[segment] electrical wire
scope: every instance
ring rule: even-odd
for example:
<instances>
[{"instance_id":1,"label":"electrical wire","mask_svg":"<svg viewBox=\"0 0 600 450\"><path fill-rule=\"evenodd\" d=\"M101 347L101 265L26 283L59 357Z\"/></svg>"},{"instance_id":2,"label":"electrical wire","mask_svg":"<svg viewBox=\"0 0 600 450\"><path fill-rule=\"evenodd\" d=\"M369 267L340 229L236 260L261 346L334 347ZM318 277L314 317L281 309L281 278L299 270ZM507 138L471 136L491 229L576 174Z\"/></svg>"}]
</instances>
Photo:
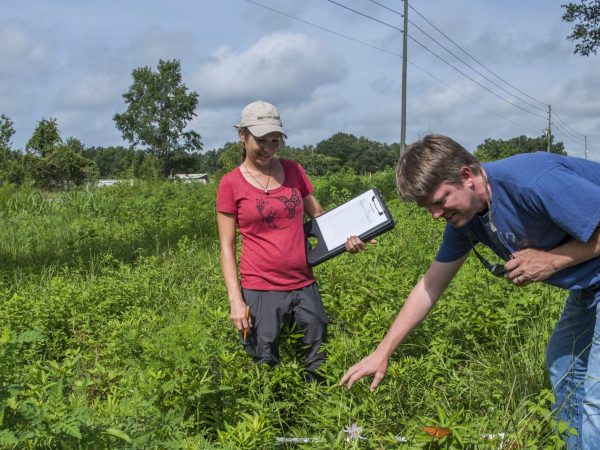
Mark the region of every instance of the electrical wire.
<instances>
[{"instance_id":1,"label":"electrical wire","mask_svg":"<svg viewBox=\"0 0 600 450\"><path fill-rule=\"evenodd\" d=\"M352 37L332 30L327 28L304 20L279 10L275 9L252 0L246 0L247 2L284 16L321 30L366 46L371 48L391 55L397 57L402 58L402 55L382 48L357 39Z\"/></svg>"},{"instance_id":2,"label":"electrical wire","mask_svg":"<svg viewBox=\"0 0 600 450\"><path fill-rule=\"evenodd\" d=\"M527 113L542 119L546 118L514 103L488 88L455 66L420 42L409 34L408 37L424 49L465 77L485 90L503 101ZM329 2L357 14L370 19L394 29L402 31L399 28L377 19L375 19L370 16L355 10L347 6L339 4L339 3L333 0L326 0Z\"/></svg>"},{"instance_id":3,"label":"electrical wire","mask_svg":"<svg viewBox=\"0 0 600 450\"><path fill-rule=\"evenodd\" d=\"M507 94L522 102L535 109L545 112L547 108L542 108L527 101L515 95L507 90L496 82L492 80L468 63L453 52L408 18L408 23L409 23L418 30L459 61L483 78ZM379 6L395 13L403 17L401 13L385 6L374 0L368 0ZM477 62L477 60L461 48L459 47L468 56ZM500 78L487 68L486 69L498 78ZM456 45L454 42L444 35L449 40ZM502 78L501 81L507 84Z\"/></svg>"},{"instance_id":4,"label":"electrical wire","mask_svg":"<svg viewBox=\"0 0 600 450\"><path fill-rule=\"evenodd\" d=\"M402 59L402 55L313 23L276 9L251 0L246 0L247 2L321 30ZM477 100L455 88L423 68L407 59L408 63L455 92L506 121L518 127L527 129L537 135L540 130L534 130L514 121L477 101ZM471 81L490 93L513 106L538 118L546 120L547 118L532 112L517 105L487 88L438 55L416 39L408 34L409 38L440 60ZM481 63L446 35L414 8L409 5L414 11L451 42L481 66L504 83L532 100L544 105L544 103L528 95L504 80ZM582 136L557 117L553 110L553 115L557 120L552 122L557 129L575 143L583 144L578 136ZM326 0L337 6L396 30L403 33L402 29L387 23L332 0ZM484 76L463 61L415 25L421 31L443 48L469 67L491 82L488 78ZM403 14L388 7L374 0L368 0L390 11L403 16ZM521 101L533 106L531 104L503 89L507 93ZM597 152L597 150L588 143L588 148Z\"/></svg>"},{"instance_id":5,"label":"electrical wire","mask_svg":"<svg viewBox=\"0 0 600 450\"><path fill-rule=\"evenodd\" d=\"M573 135L579 136L583 138L585 136L580 133L579 133L574 130L569 126L562 120L560 118L554 111L553 113L553 119L554 119L566 128L571 131Z\"/></svg>"},{"instance_id":6,"label":"electrical wire","mask_svg":"<svg viewBox=\"0 0 600 450\"><path fill-rule=\"evenodd\" d=\"M270 11L284 16L302 23L346 39L402 59L402 55L371 44L321 26L268 6L264 5L253 0L245 0L250 3ZM534 130L514 121L481 103L472 97L462 92L425 69L407 59L407 63L421 71L443 85L465 98L485 109L504 120L518 127L532 132L536 135L539 130Z\"/></svg>"},{"instance_id":7,"label":"electrical wire","mask_svg":"<svg viewBox=\"0 0 600 450\"><path fill-rule=\"evenodd\" d=\"M533 97L514 86L499 76L493 71L487 67L476 58L469 53L437 27L423 15L411 5L409 3L409 7L431 26L439 32L443 36L460 50L495 77L516 91L530 99L546 107L547 104Z\"/></svg>"},{"instance_id":8,"label":"electrical wire","mask_svg":"<svg viewBox=\"0 0 600 450\"><path fill-rule=\"evenodd\" d=\"M552 121L552 124L554 129L558 129L562 134L566 136L571 140L579 144L584 144L584 139L579 138L575 136L567 130L561 125L557 122Z\"/></svg>"},{"instance_id":9,"label":"electrical wire","mask_svg":"<svg viewBox=\"0 0 600 450\"><path fill-rule=\"evenodd\" d=\"M362 16L369 19L384 25L397 30L401 32L403 32L404 31L400 28L399 28L387 23L368 15L353 9L345 5L339 3L333 0L327 0L327 1L340 7L348 10L354 13Z\"/></svg>"}]
</instances>

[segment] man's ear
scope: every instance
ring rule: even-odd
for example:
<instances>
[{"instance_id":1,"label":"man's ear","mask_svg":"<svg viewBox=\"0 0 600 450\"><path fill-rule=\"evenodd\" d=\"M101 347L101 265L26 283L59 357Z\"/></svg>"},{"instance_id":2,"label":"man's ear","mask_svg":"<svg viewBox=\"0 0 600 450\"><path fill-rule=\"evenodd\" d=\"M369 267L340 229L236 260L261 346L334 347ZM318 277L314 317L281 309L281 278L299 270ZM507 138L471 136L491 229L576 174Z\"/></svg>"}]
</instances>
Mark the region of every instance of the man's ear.
<instances>
[{"instance_id":1,"label":"man's ear","mask_svg":"<svg viewBox=\"0 0 600 450\"><path fill-rule=\"evenodd\" d=\"M461 177L463 182L463 186L466 187L471 187L471 189L474 185L474 181L475 175L471 167L465 165L461 169Z\"/></svg>"}]
</instances>

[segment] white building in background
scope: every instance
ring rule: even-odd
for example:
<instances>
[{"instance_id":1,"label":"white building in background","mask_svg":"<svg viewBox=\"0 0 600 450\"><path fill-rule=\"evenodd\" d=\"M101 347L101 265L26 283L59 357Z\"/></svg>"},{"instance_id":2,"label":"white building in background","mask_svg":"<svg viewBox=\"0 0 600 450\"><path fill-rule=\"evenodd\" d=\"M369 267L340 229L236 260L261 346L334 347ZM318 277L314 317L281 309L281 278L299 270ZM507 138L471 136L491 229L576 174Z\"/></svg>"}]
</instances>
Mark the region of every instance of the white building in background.
<instances>
[{"instance_id":1,"label":"white building in background","mask_svg":"<svg viewBox=\"0 0 600 450\"><path fill-rule=\"evenodd\" d=\"M206 184L208 179L208 174L206 173L200 173L196 174L177 174L173 175L173 179L176 180L186 183L198 182L204 184Z\"/></svg>"},{"instance_id":2,"label":"white building in background","mask_svg":"<svg viewBox=\"0 0 600 450\"><path fill-rule=\"evenodd\" d=\"M97 186L99 187L110 186L115 184L119 182L119 180L115 179L100 179L98 182Z\"/></svg>"}]
</instances>

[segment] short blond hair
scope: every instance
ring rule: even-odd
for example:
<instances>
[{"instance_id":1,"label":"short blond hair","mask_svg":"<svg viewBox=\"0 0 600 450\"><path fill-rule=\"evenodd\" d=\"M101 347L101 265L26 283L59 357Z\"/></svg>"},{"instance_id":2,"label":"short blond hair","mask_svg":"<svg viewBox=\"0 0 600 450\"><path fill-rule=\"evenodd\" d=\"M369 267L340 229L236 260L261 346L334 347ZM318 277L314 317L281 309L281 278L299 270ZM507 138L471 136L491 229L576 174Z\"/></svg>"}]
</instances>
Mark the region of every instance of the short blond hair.
<instances>
[{"instance_id":1,"label":"short blond hair","mask_svg":"<svg viewBox=\"0 0 600 450\"><path fill-rule=\"evenodd\" d=\"M445 135L430 134L409 145L399 160L396 167L396 181L398 194L403 200L423 203L441 183L445 182L456 185L462 185L463 181L461 171L464 166L469 166L475 175L481 173L481 165L477 158L455 141Z\"/></svg>"}]
</instances>

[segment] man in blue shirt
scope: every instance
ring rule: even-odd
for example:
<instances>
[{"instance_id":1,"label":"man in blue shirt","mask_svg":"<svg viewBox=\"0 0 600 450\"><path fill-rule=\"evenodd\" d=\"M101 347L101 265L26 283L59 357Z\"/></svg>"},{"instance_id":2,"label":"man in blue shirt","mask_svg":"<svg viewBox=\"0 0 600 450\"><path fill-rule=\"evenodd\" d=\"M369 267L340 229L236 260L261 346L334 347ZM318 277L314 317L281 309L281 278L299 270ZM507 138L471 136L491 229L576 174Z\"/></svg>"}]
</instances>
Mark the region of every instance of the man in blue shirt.
<instances>
[{"instance_id":1,"label":"man in blue shirt","mask_svg":"<svg viewBox=\"0 0 600 450\"><path fill-rule=\"evenodd\" d=\"M429 135L409 146L397 165L397 183L400 196L427 209L435 219L444 218L447 223L440 248L428 270L414 287L386 335L375 351L347 371L339 383L351 387L355 381L367 375L374 375L370 390L375 389L384 377L390 356L396 348L430 311L456 274L472 249L485 266L495 275L504 277L519 287L539 280L570 291L563 312L549 341L546 357L548 369L555 393L557 419L565 421L578 432L564 437L568 448L597 449L600 441L600 284L600 163L542 152L516 155L506 159L482 164L459 144L446 136ZM473 247L479 242L485 244L506 261L504 265L490 264Z\"/></svg>"}]
</instances>

